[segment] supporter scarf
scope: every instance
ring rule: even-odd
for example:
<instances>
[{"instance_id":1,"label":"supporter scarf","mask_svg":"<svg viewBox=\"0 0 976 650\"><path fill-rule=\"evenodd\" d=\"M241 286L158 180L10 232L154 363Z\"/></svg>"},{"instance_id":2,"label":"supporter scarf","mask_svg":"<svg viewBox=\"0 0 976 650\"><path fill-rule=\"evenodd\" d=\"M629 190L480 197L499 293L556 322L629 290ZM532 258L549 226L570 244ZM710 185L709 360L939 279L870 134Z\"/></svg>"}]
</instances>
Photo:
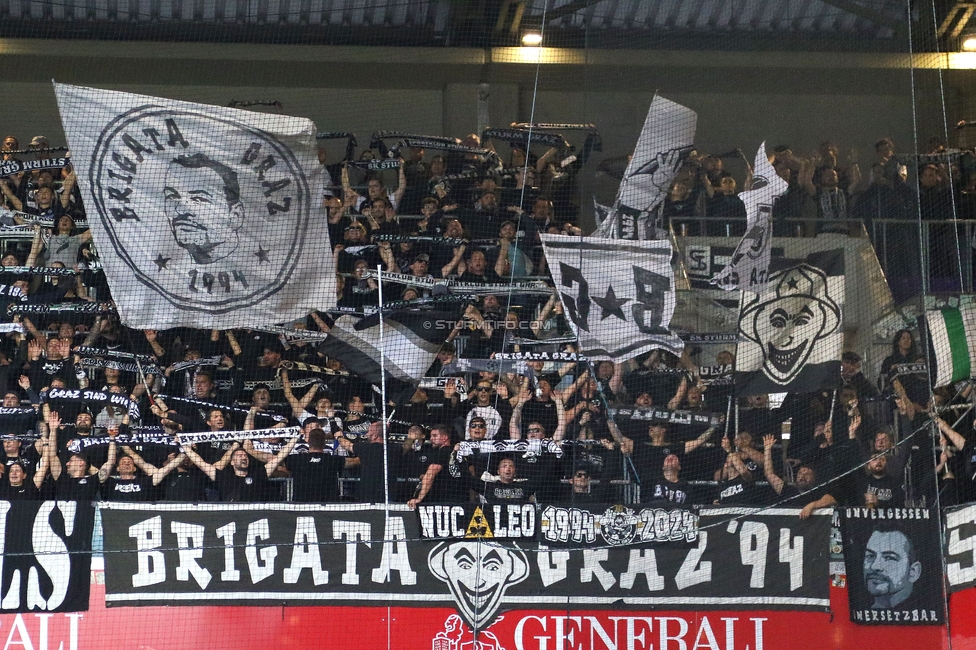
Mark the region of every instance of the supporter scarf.
<instances>
[{"instance_id":1,"label":"supporter scarf","mask_svg":"<svg viewBox=\"0 0 976 650\"><path fill-rule=\"evenodd\" d=\"M494 152L488 149L473 147L451 142L439 141L428 136L418 136L414 137L405 137L400 139L396 147L398 149L403 147L418 148L437 150L443 150L461 153L490 157L495 156Z\"/></svg>"},{"instance_id":2,"label":"supporter scarf","mask_svg":"<svg viewBox=\"0 0 976 650\"><path fill-rule=\"evenodd\" d=\"M252 380L243 382L243 388L246 393L254 390L259 386L267 386L270 391L279 391L283 390L283 383L279 377L270 381ZM310 377L295 379L290 377L290 383L293 389L298 388L305 388L314 384L323 384L322 380L318 377Z\"/></svg>"},{"instance_id":3,"label":"supporter scarf","mask_svg":"<svg viewBox=\"0 0 976 650\"><path fill-rule=\"evenodd\" d=\"M162 400L167 404L171 401L179 402L211 409L216 409L227 412L232 412L247 415L249 410L206 401L183 397L175 396L168 396L160 394L156 397ZM269 418L278 422L283 422L288 419L275 413L259 412L255 416ZM260 384L266 382L256 382Z\"/></svg>"},{"instance_id":4,"label":"supporter scarf","mask_svg":"<svg viewBox=\"0 0 976 650\"><path fill-rule=\"evenodd\" d=\"M734 333L701 333L699 334L683 334L679 336L683 341L693 343L736 343L738 339L738 335Z\"/></svg>"},{"instance_id":5,"label":"supporter scarf","mask_svg":"<svg viewBox=\"0 0 976 650\"><path fill-rule=\"evenodd\" d=\"M551 293L552 289L546 285L545 281L537 280L503 283L467 283L430 277L420 277L407 274L382 272L382 278L386 281L427 287L444 286L455 292L464 292L481 295L501 293L536 293L540 292ZM363 275L363 279L374 279L378 277L377 271L367 270Z\"/></svg>"},{"instance_id":6,"label":"supporter scarf","mask_svg":"<svg viewBox=\"0 0 976 650\"><path fill-rule=\"evenodd\" d=\"M520 337L511 337L507 342L513 345L532 346L537 346L558 344L567 343L577 343L577 338L572 335L566 335L564 336L546 339L531 339Z\"/></svg>"},{"instance_id":7,"label":"supporter scarf","mask_svg":"<svg viewBox=\"0 0 976 650\"><path fill-rule=\"evenodd\" d=\"M121 359L137 360L142 363L149 364L156 364L157 358L151 355L144 355L120 351L84 346L79 346L73 350L78 355L84 357L111 357Z\"/></svg>"},{"instance_id":8,"label":"supporter scarf","mask_svg":"<svg viewBox=\"0 0 976 650\"><path fill-rule=\"evenodd\" d=\"M377 160L356 161L347 161L344 163L346 166L373 171L377 171L393 169L399 169L402 162L398 159L387 159Z\"/></svg>"},{"instance_id":9,"label":"supporter scarf","mask_svg":"<svg viewBox=\"0 0 976 650\"><path fill-rule=\"evenodd\" d=\"M493 359L456 359L442 368L441 375L449 375L458 373L479 372L492 372L502 374L508 373L522 375L534 380L535 373L524 360L503 360L495 358Z\"/></svg>"},{"instance_id":10,"label":"supporter scarf","mask_svg":"<svg viewBox=\"0 0 976 650\"><path fill-rule=\"evenodd\" d=\"M635 408L614 408L608 409L608 414L616 420L658 422L672 424L718 426L723 414L710 412L696 412L684 410L671 410L655 408Z\"/></svg>"},{"instance_id":11,"label":"supporter scarf","mask_svg":"<svg viewBox=\"0 0 976 650\"><path fill-rule=\"evenodd\" d=\"M280 365L279 374L281 369L288 370L295 370L333 376L350 376L349 372L333 370L316 365L302 362L283 360Z\"/></svg>"},{"instance_id":12,"label":"supporter scarf","mask_svg":"<svg viewBox=\"0 0 976 650\"><path fill-rule=\"evenodd\" d=\"M37 303L25 304L10 303L7 308L8 315L21 314L29 315L34 314L62 313L95 314L112 314L117 313L115 308L105 303L87 302L85 303L63 303L41 304Z\"/></svg>"},{"instance_id":13,"label":"supporter scarf","mask_svg":"<svg viewBox=\"0 0 976 650\"><path fill-rule=\"evenodd\" d=\"M31 275L71 276L76 274L75 269L52 267L39 267L17 266L12 266L8 267L0 267L0 274Z\"/></svg>"},{"instance_id":14,"label":"supporter scarf","mask_svg":"<svg viewBox=\"0 0 976 650\"><path fill-rule=\"evenodd\" d=\"M515 453L524 454L528 452L537 454L546 453L554 454L558 457L562 457L563 451L560 443L550 439L540 440L503 440L461 441L456 448L457 459L464 458L471 455L477 451L483 453Z\"/></svg>"},{"instance_id":15,"label":"supporter scarf","mask_svg":"<svg viewBox=\"0 0 976 650\"><path fill-rule=\"evenodd\" d=\"M57 220L45 218L40 216L20 211L8 210L0 209L0 216L6 215L18 217L32 225L36 224L46 228L54 228ZM88 228L88 223L86 219L75 219L74 224L77 229L83 230ZM8 230L15 228L30 231L34 230L29 226L16 226L14 227L8 227Z\"/></svg>"},{"instance_id":16,"label":"supporter scarf","mask_svg":"<svg viewBox=\"0 0 976 650\"><path fill-rule=\"evenodd\" d=\"M496 353L494 358L500 360L549 361L574 362L587 362L588 358L580 354L569 352L516 352L512 353Z\"/></svg>"},{"instance_id":17,"label":"supporter scarf","mask_svg":"<svg viewBox=\"0 0 976 650\"><path fill-rule=\"evenodd\" d=\"M450 238L435 236L413 235L375 234L372 239L376 242L388 242L395 243L406 242L423 243L444 244L452 247L456 247L470 243L470 240L461 238Z\"/></svg>"},{"instance_id":18,"label":"supporter scarf","mask_svg":"<svg viewBox=\"0 0 976 650\"><path fill-rule=\"evenodd\" d=\"M58 169L63 168L71 164L71 159L68 157L62 157L28 161L8 160L0 161L0 177L8 177L26 171L33 171L47 169Z\"/></svg>"},{"instance_id":19,"label":"supporter scarf","mask_svg":"<svg viewBox=\"0 0 976 650\"><path fill-rule=\"evenodd\" d=\"M73 403L80 403L86 406L97 405L99 411L106 406L124 407L132 418L136 419L141 416L137 402L124 395L110 392L85 389L65 389L54 388L40 394L42 403L66 402Z\"/></svg>"},{"instance_id":20,"label":"supporter scarf","mask_svg":"<svg viewBox=\"0 0 976 650\"><path fill-rule=\"evenodd\" d=\"M926 363L907 363L905 364L896 364L894 367L895 373L894 371L895 376L912 375L921 375L928 376L928 367Z\"/></svg>"},{"instance_id":21,"label":"supporter scarf","mask_svg":"<svg viewBox=\"0 0 976 650\"><path fill-rule=\"evenodd\" d=\"M421 389L445 390L451 381L456 381L455 389L460 399L463 401L467 399L467 390L462 380L458 382L457 378L451 377L443 377L426 377L421 380L418 386Z\"/></svg>"},{"instance_id":22,"label":"supporter scarf","mask_svg":"<svg viewBox=\"0 0 976 650\"><path fill-rule=\"evenodd\" d=\"M560 135L553 133L541 133L535 130L530 133L528 130L514 129L490 128L484 130L482 134L482 141L491 138L505 141L513 145L518 144L524 147L530 144L540 144L552 147L559 147L566 146L566 142Z\"/></svg>"},{"instance_id":23,"label":"supporter scarf","mask_svg":"<svg viewBox=\"0 0 976 650\"><path fill-rule=\"evenodd\" d=\"M154 364L149 364L142 366L136 363L131 363L95 358L81 358L79 365L85 368L106 368L139 374L143 373L147 375L162 375L164 372L160 367Z\"/></svg>"},{"instance_id":24,"label":"supporter scarf","mask_svg":"<svg viewBox=\"0 0 976 650\"><path fill-rule=\"evenodd\" d=\"M18 408L0 407L0 430L4 431L20 429L30 429L34 424L37 419L37 413L34 408Z\"/></svg>"},{"instance_id":25,"label":"supporter scarf","mask_svg":"<svg viewBox=\"0 0 976 650\"><path fill-rule=\"evenodd\" d=\"M172 366L173 371L177 372L205 365L214 366L219 365L223 357L215 355L210 357L203 358L192 360L188 360L175 363Z\"/></svg>"},{"instance_id":26,"label":"supporter scarf","mask_svg":"<svg viewBox=\"0 0 976 650\"><path fill-rule=\"evenodd\" d=\"M183 433L178 434L183 445L213 442L236 441L267 437L288 438L295 438L302 434L300 427L287 427L252 430ZM180 445L172 435L161 433L132 433L116 435L115 440L117 445L131 446L137 444L155 444L172 446L176 447ZM73 453L77 453L91 447L108 446L113 439L106 437L92 437L75 438L67 445L67 449Z\"/></svg>"},{"instance_id":27,"label":"supporter scarf","mask_svg":"<svg viewBox=\"0 0 976 650\"><path fill-rule=\"evenodd\" d=\"M17 287L13 285L0 285L0 296L8 296L24 300L26 299L26 295L21 288Z\"/></svg>"},{"instance_id":28,"label":"supporter scarf","mask_svg":"<svg viewBox=\"0 0 976 650\"><path fill-rule=\"evenodd\" d=\"M324 340L328 335L328 333L311 330L302 330L289 328L281 326L268 326L260 328L254 328L258 331L275 334L282 336L289 341L308 340Z\"/></svg>"}]
</instances>

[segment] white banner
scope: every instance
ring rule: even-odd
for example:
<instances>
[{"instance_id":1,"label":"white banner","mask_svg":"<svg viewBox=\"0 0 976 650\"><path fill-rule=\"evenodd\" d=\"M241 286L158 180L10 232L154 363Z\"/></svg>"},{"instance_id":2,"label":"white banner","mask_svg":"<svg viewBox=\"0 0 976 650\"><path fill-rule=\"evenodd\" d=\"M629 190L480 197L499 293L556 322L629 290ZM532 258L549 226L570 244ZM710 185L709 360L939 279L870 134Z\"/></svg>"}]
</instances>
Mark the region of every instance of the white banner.
<instances>
[{"instance_id":1,"label":"white banner","mask_svg":"<svg viewBox=\"0 0 976 650\"><path fill-rule=\"evenodd\" d=\"M711 282L728 291L743 289L759 292L763 291L768 279L771 255L772 211L774 201L788 189L788 183L778 176L767 158L764 141L760 147L755 157L752 189L738 195L745 205L747 216L746 232L733 254L731 260Z\"/></svg>"},{"instance_id":2,"label":"white banner","mask_svg":"<svg viewBox=\"0 0 976 650\"><path fill-rule=\"evenodd\" d=\"M593 236L599 237L643 240L653 238L654 212L667 196L674 178L689 153L693 150L698 116L691 109L656 95L651 104L637 144L621 181L613 207L608 210L605 218L598 218L599 226Z\"/></svg>"},{"instance_id":3,"label":"white banner","mask_svg":"<svg viewBox=\"0 0 976 650\"><path fill-rule=\"evenodd\" d=\"M542 235L545 253L568 320L579 340L581 353L591 359L621 362L653 349L665 349L679 354L683 347L682 341L668 329L675 306L674 278L671 264L672 248L668 241L624 241L590 237L575 237L556 235Z\"/></svg>"},{"instance_id":4,"label":"white banner","mask_svg":"<svg viewBox=\"0 0 976 650\"><path fill-rule=\"evenodd\" d=\"M133 328L164 329L181 326L223 329L260 326L292 320L335 305L335 273L324 210L308 182L308 173L317 167L315 127L310 120L55 83L58 104L93 233L122 322Z\"/></svg>"}]
</instances>

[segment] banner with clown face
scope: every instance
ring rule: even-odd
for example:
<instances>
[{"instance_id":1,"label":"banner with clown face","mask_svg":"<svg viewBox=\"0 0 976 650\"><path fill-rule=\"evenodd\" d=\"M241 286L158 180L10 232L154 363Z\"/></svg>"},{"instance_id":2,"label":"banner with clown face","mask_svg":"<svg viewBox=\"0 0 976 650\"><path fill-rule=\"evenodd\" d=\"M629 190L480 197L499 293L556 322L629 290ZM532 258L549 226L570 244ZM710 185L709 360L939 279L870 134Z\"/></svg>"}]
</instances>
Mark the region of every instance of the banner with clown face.
<instances>
[{"instance_id":1,"label":"banner with clown face","mask_svg":"<svg viewBox=\"0 0 976 650\"><path fill-rule=\"evenodd\" d=\"M788 392L809 392L826 388L837 388L840 382L840 360L843 344L844 252L840 249L812 254L803 261L789 260L787 267L771 274L766 290L757 294L746 293L740 312L739 323L739 339L734 378L738 394L743 395Z\"/></svg>"}]
</instances>

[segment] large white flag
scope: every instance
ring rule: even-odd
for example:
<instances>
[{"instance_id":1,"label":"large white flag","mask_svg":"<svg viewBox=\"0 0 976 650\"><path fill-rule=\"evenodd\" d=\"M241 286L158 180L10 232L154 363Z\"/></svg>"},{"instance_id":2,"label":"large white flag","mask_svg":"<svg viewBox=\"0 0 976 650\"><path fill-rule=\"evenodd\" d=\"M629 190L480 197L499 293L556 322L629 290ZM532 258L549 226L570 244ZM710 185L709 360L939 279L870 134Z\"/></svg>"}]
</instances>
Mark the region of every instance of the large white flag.
<instances>
[{"instance_id":1,"label":"large white flag","mask_svg":"<svg viewBox=\"0 0 976 650\"><path fill-rule=\"evenodd\" d=\"M310 120L55 83L58 104L93 235L122 322L130 327L161 329L183 326L222 329L263 326L303 317L313 310L328 308L335 304L335 272L324 209L308 182L308 174L317 167L314 124Z\"/></svg>"},{"instance_id":2,"label":"large white flag","mask_svg":"<svg viewBox=\"0 0 976 650\"><path fill-rule=\"evenodd\" d=\"M665 349L679 354L684 343L668 329L675 307L674 277L671 265L672 250L669 241L624 241L593 237L576 237L557 235L542 235L545 254L566 315L579 341L581 352L593 359L621 362L653 349Z\"/></svg>"},{"instance_id":3,"label":"large white flag","mask_svg":"<svg viewBox=\"0 0 976 650\"><path fill-rule=\"evenodd\" d=\"M767 156L764 141L756 154L751 190L738 195L745 205L747 217L746 232L733 254L730 261L717 276L711 279L711 283L727 291L742 289L757 292L762 292L768 279L771 256L772 210L774 201L788 189L788 183L777 175Z\"/></svg>"},{"instance_id":4,"label":"large white flag","mask_svg":"<svg viewBox=\"0 0 976 650\"><path fill-rule=\"evenodd\" d=\"M656 95L651 104L635 149L622 178L614 205L593 235L597 237L631 239L651 239L657 209L665 199L678 170L693 149L698 115L691 109Z\"/></svg>"}]
</instances>

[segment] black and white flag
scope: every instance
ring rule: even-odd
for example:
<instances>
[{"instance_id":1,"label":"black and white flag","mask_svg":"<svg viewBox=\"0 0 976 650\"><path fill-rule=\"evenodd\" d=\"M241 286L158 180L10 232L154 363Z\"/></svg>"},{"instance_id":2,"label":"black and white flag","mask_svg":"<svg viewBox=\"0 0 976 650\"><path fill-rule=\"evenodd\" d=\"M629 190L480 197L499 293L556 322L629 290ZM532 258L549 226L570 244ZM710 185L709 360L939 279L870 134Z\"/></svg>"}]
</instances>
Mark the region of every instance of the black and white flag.
<instances>
[{"instance_id":1,"label":"black and white flag","mask_svg":"<svg viewBox=\"0 0 976 650\"><path fill-rule=\"evenodd\" d=\"M654 213L666 197L677 172L693 148L698 115L690 109L659 96L654 96L632 157L624 173L614 204L593 234L595 237L645 240L652 238L654 230Z\"/></svg>"},{"instance_id":2,"label":"black and white flag","mask_svg":"<svg viewBox=\"0 0 976 650\"><path fill-rule=\"evenodd\" d=\"M836 388L840 382L840 361L843 343L844 251L840 249L814 253L798 264L796 260L779 260L789 265L771 274L766 290L760 293L745 292L739 319L739 339L734 379L738 394L743 395L790 392L810 392L825 388Z\"/></svg>"},{"instance_id":3,"label":"black and white flag","mask_svg":"<svg viewBox=\"0 0 976 650\"><path fill-rule=\"evenodd\" d=\"M762 291L768 278L771 255L771 223L773 202L787 190L789 184L776 174L767 156L764 142L757 152L754 164L754 172L751 190L738 195L745 205L747 216L746 233L735 250L729 263L709 282L727 291L742 289L753 291Z\"/></svg>"},{"instance_id":4,"label":"black and white flag","mask_svg":"<svg viewBox=\"0 0 976 650\"><path fill-rule=\"evenodd\" d=\"M943 560L941 552L939 511L922 508L845 508L841 524L848 583L850 615L853 622L868 625L943 625L946 600L943 590Z\"/></svg>"},{"instance_id":5,"label":"black and white flag","mask_svg":"<svg viewBox=\"0 0 976 650\"><path fill-rule=\"evenodd\" d=\"M94 235L121 319L128 327L162 329L184 326L220 329L260 326L297 319L335 304L335 275L325 213L308 181L308 173L317 167L315 127L310 120L55 83L58 104Z\"/></svg>"},{"instance_id":6,"label":"black and white flag","mask_svg":"<svg viewBox=\"0 0 976 650\"><path fill-rule=\"evenodd\" d=\"M329 337L316 348L323 354L340 361L351 373L372 384L380 384L385 370L390 392L399 392L416 386L426 375L441 347L451 332L462 311L461 306L453 311L435 311L403 310L384 316L382 337L379 314L362 317L350 315L338 317L330 330Z\"/></svg>"},{"instance_id":7,"label":"black and white flag","mask_svg":"<svg viewBox=\"0 0 976 650\"><path fill-rule=\"evenodd\" d=\"M672 248L668 241L644 241L624 242L592 237L576 237L557 235L542 235L544 250L567 318L580 343L580 352L589 359L621 362L653 349L664 349L679 354L683 347L682 341L668 329L675 306L674 276L671 264Z\"/></svg>"}]
</instances>

